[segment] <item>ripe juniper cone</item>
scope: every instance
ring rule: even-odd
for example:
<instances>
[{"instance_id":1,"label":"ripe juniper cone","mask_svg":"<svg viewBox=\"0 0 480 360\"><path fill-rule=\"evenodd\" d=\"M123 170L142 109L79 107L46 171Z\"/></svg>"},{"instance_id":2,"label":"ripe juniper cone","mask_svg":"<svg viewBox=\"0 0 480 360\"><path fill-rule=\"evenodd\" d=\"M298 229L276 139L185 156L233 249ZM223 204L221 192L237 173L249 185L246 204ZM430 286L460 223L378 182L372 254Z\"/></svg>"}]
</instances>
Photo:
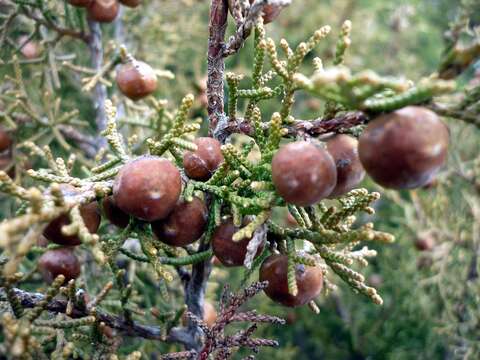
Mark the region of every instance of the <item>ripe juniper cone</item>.
<instances>
[{"instance_id":1,"label":"ripe juniper cone","mask_svg":"<svg viewBox=\"0 0 480 360\"><path fill-rule=\"evenodd\" d=\"M330 195L337 182L337 174L335 164L332 158L327 151L308 142L304 141L297 141L289 144L281 148L274 156L272 162L272 179L278 193L289 203L300 206L306 206L314 204Z\"/></svg>"},{"instance_id":2,"label":"ripe juniper cone","mask_svg":"<svg viewBox=\"0 0 480 360\"><path fill-rule=\"evenodd\" d=\"M72 279L76 279L80 274L81 267L78 259L71 248L58 248L56 249L48 250L41 256L38 262L38 267L44 279L47 283L51 283L58 275L65 275L65 281L67 282Z\"/></svg>"},{"instance_id":3,"label":"ripe juniper cone","mask_svg":"<svg viewBox=\"0 0 480 360\"><path fill-rule=\"evenodd\" d=\"M260 281L268 281L268 287L264 290L267 296L276 302L289 307L294 307L304 305L316 298L321 292L323 285L323 274L321 268L317 266L311 267L300 264L296 266L296 279L298 290L297 296L291 295L288 290L287 270L288 258L286 255L275 254L268 257L263 263L260 269Z\"/></svg>"},{"instance_id":4,"label":"ripe juniper cone","mask_svg":"<svg viewBox=\"0 0 480 360\"><path fill-rule=\"evenodd\" d=\"M153 231L160 241L172 246L184 246L192 243L199 239L204 232L207 221L208 210L205 204L201 199L194 197L190 203L183 200L179 201L173 210L166 219L151 223Z\"/></svg>"},{"instance_id":5,"label":"ripe juniper cone","mask_svg":"<svg viewBox=\"0 0 480 360\"><path fill-rule=\"evenodd\" d=\"M209 302L205 300L203 310L203 320L206 324L208 327L212 327L215 323L217 319L217 313L214 306ZM182 317L182 324L187 327L187 317L185 313L184 313Z\"/></svg>"},{"instance_id":6,"label":"ripe juniper cone","mask_svg":"<svg viewBox=\"0 0 480 360\"><path fill-rule=\"evenodd\" d=\"M121 228L126 228L128 225L130 220L130 216L119 208L116 204L112 196L110 196L103 199L102 205L104 214L108 221L114 225Z\"/></svg>"},{"instance_id":7,"label":"ripe juniper cone","mask_svg":"<svg viewBox=\"0 0 480 360\"><path fill-rule=\"evenodd\" d=\"M436 241L434 235L431 231L424 231L422 232L418 233L414 243L417 250L422 251L430 251L435 247Z\"/></svg>"},{"instance_id":8,"label":"ripe juniper cone","mask_svg":"<svg viewBox=\"0 0 480 360\"><path fill-rule=\"evenodd\" d=\"M282 7L277 5L265 5L263 9L263 18L264 24L267 24L273 22L280 14L282 10ZM250 4L254 4L254 0L250 0Z\"/></svg>"},{"instance_id":9,"label":"ripe juniper cone","mask_svg":"<svg viewBox=\"0 0 480 360\"><path fill-rule=\"evenodd\" d=\"M125 212L139 219L147 221L153 221L166 218L174 208L179 198L182 187L180 173L176 167L167 159L153 156L143 156L129 162L122 167L115 180L113 188L113 197L116 205Z\"/></svg>"},{"instance_id":10,"label":"ripe juniper cone","mask_svg":"<svg viewBox=\"0 0 480 360\"><path fill-rule=\"evenodd\" d=\"M136 7L141 4L141 0L120 0L120 3L125 6L130 7Z\"/></svg>"},{"instance_id":11,"label":"ripe juniper cone","mask_svg":"<svg viewBox=\"0 0 480 360\"><path fill-rule=\"evenodd\" d=\"M245 238L239 241L233 241L232 236L240 229L234 225L232 219L230 218L223 222L220 226L216 228L212 237L212 245L213 253L222 264L228 267L243 266L245 258L247 252L247 248L250 238ZM263 244L258 250L256 256L260 255L260 254L263 249Z\"/></svg>"},{"instance_id":12,"label":"ripe juniper cone","mask_svg":"<svg viewBox=\"0 0 480 360\"><path fill-rule=\"evenodd\" d=\"M62 232L62 227L71 223L69 212L61 215L50 222L44 230L43 235L50 241L60 245L75 246L81 244L81 241L78 235L64 235ZM80 206L80 212L83 220L87 228L90 233L95 233L98 229L101 220L98 206L96 202L91 202L91 203ZM65 197L74 196L78 191L72 185L61 184L61 190Z\"/></svg>"},{"instance_id":13,"label":"ripe juniper cone","mask_svg":"<svg viewBox=\"0 0 480 360\"><path fill-rule=\"evenodd\" d=\"M108 23L114 21L118 14L119 10L119 5L117 0L93 0L87 8L88 14L91 19L95 21L100 22Z\"/></svg>"},{"instance_id":14,"label":"ripe juniper cone","mask_svg":"<svg viewBox=\"0 0 480 360\"><path fill-rule=\"evenodd\" d=\"M365 175L365 171L360 161L358 151L358 141L354 138L350 136L341 134L334 137L327 142L326 146L327 150L332 157L335 163L337 171L337 180L336 185L329 197L332 198L342 195L348 192L358 185L363 179Z\"/></svg>"},{"instance_id":15,"label":"ripe juniper cone","mask_svg":"<svg viewBox=\"0 0 480 360\"><path fill-rule=\"evenodd\" d=\"M183 166L188 177L195 180L204 181L209 179L224 160L221 150L221 145L218 140L208 137L202 137L195 139L194 143L197 145L197 150L193 152L186 151L183 158Z\"/></svg>"},{"instance_id":16,"label":"ripe juniper cone","mask_svg":"<svg viewBox=\"0 0 480 360\"><path fill-rule=\"evenodd\" d=\"M116 79L117 84L120 90L124 95L133 100L139 100L151 94L156 90L157 84L157 78L153 69L147 64L141 61L133 60L122 65L117 74Z\"/></svg>"},{"instance_id":17,"label":"ripe juniper cone","mask_svg":"<svg viewBox=\"0 0 480 360\"><path fill-rule=\"evenodd\" d=\"M68 3L72 5L72 6L81 7L85 7L89 6L92 1L93 0L68 0Z\"/></svg>"},{"instance_id":18,"label":"ripe juniper cone","mask_svg":"<svg viewBox=\"0 0 480 360\"><path fill-rule=\"evenodd\" d=\"M449 138L449 132L446 126L435 113L425 108L414 106L409 106L388 114L381 115L370 123L361 136L359 142L359 151L360 159L367 172L375 182L387 188L400 189L420 187L430 182L446 161Z\"/></svg>"},{"instance_id":19,"label":"ripe juniper cone","mask_svg":"<svg viewBox=\"0 0 480 360\"><path fill-rule=\"evenodd\" d=\"M12 143L12 139L6 130L0 129L0 152L6 151L7 150L11 147Z\"/></svg>"}]
</instances>

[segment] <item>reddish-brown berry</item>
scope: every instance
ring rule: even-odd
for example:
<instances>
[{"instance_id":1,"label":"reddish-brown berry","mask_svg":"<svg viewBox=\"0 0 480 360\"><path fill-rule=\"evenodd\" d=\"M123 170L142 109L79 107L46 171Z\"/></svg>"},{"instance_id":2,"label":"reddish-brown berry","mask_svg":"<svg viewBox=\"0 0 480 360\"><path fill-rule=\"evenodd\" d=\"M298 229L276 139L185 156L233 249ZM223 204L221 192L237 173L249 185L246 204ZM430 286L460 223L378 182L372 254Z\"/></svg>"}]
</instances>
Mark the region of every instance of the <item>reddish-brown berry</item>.
<instances>
[{"instance_id":1,"label":"reddish-brown berry","mask_svg":"<svg viewBox=\"0 0 480 360\"><path fill-rule=\"evenodd\" d=\"M263 9L263 18L264 24L267 24L273 22L280 14L282 10L282 7L278 5L272 5L268 4L270 5L265 5ZM250 4L253 4L254 0L250 0Z\"/></svg>"},{"instance_id":2,"label":"reddish-brown berry","mask_svg":"<svg viewBox=\"0 0 480 360\"><path fill-rule=\"evenodd\" d=\"M365 169L375 182L387 188L400 189L420 187L430 182L446 161L449 138L449 132L446 126L435 113L425 108L414 106L409 106L388 114L381 115L369 124L361 136L359 142L359 151L360 159Z\"/></svg>"},{"instance_id":3,"label":"reddish-brown berry","mask_svg":"<svg viewBox=\"0 0 480 360\"><path fill-rule=\"evenodd\" d=\"M285 255L270 255L263 263L260 269L260 281L268 281L268 286L264 292L274 301L289 307L294 307L304 305L308 303L318 296L322 289L323 285L323 273L321 268L317 266L313 267L302 265L296 265L296 279L298 290L297 296L291 295L288 290L287 271L288 257Z\"/></svg>"},{"instance_id":4,"label":"reddish-brown berry","mask_svg":"<svg viewBox=\"0 0 480 360\"><path fill-rule=\"evenodd\" d=\"M109 197L104 198L102 203L103 207L103 211L105 216L110 223L118 227L122 228L126 228L128 225L130 220L130 216L119 208L116 204L112 196L107 196Z\"/></svg>"},{"instance_id":5,"label":"reddish-brown berry","mask_svg":"<svg viewBox=\"0 0 480 360\"><path fill-rule=\"evenodd\" d=\"M420 232L417 236L414 242L416 248L420 251L430 251L435 247L436 241L434 235L431 231L423 231L425 232Z\"/></svg>"},{"instance_id":6,"label":"reddish-brown berry","mask_svg":"<svg viewBox=\"0 0 480 360\"><path fill-rule=\"evenodd\" d=\"M32 40L28 40L28 36L21 36L19 40L20 47L21 46L22 46L20 51L25 58L28 59L33 59L37 58L40 54L40 47L36 41Z\"/></svg>"},{"instance_id":7,"label":"reddish-brown berry","mask_svg":"<svg viewBox=\"0 0 480 360\"><path fill-rule=\"evenodd\" d=\"M183 158L183 165L187 176L193 179L202 181L208 180L224 160L221 150L221 145L219 141L213 138L207 137L199 137L194 142L197 146L197 150L193 152L186 151Z\"/></svg>"},{"instance_id":8,"label":"reddish-brown berry","mask_svg":"<svg viewBox=\"0 0 480 360\"><path fill-rule=\"evenodd\" d=\"M119 4L117 0L93 0L87 8L88 14L91 19L98 22L108 23L114 21L118 14L119 10Z\"/></svg>"},{"instance_id":9,"label":"reddish-brown berry","mask_svg":"<svg viewBox=\"0 0 480 360\"><path fill-rule=\"evenodd\" d=\"M80 7L88 7L91 3L94 0L68 0L68 3L73 6Z\"/></svg>"},{"instance_id":10,"label":"reddish-brown berry","mask_svg":"<svg viewBox=\"0 0 480 360\"><path fill-rule=\"evenodd\" d=\"M184 246L192 243L199 239L204 232L207 221L208 210L204 202L195 196L191 202L187 202L183 200L179 201L173 210L166 219L151 223L153 231L160 241L172 246Z\"/></svg>"},{"instance_id":11,"label":"reddish-brown berry","mask_svg":"<svg viewBox=\"0 0 480 360\"><path fill-rule=\"evenodd\" d=\"M358 149L358 142L355 138L341 134L334 137L326 142L326 149L332 157L335 163L337 171L337 182L335 187L329 196L331 198L339 196L344 194L351 190L361 182L365 176L365 172L359 158Z\"/></svg>"},{"instance_id":12,"label":"reddish-brown berry","mask_svg":"<svg viewBox=\"0 0 480 360\"><path fill-rule=\"evenodd\" d=\"M113 191L113 197L116 205L125 212L139 219L147 221L152 221L164 219L174 208L180 196L182 184L179 170L168 160L163 158L152 156L143 156L129 162L122 167L114 182Z\"/></svg>"},{"instance_id":13,"label":"reddish-brown berry","mask_svg":"<svg viewBox=\"0 0 480 360\"><path fill-rule=\"evenodd\" d=\"M61 215L50 222L44 230L43 234L48 240L57 244L69 246L75 246L81 244L81 241L77 235L64 235L62 232L62 227L71 223L69 213ZM80 206L80 213L85 224L90 233L95 233L98 229L101 220L99 208L96 202L91 202L91 203ZM66 184L62 184L60 187L64 197L70 197L78 194L78 190L73 186Z\"/></svg>"},{"instance_id":14,"label":"reddish-brown berry","mask_svg":"<svg viewBox=\"0 0 480 360\"><path fill-rule=\"evenodd\" d=\"M43 235L49 240L57 244L69 246L75 246L81 244L81 241L78 235L64 235L62 232L62 227L71 223L69 214L63 214L50 222L44 230ZM80 207L80 212L86 226L90 233L95 233L98 229L101 220L98 206L96 202L91 202Z\"/></svg>"},{"instance_id":15,"label":"reddish-brown berry","mask_svg":"<svg viewBox=\"0 0 480 360\"><path fill-rule=\"evenodd\" d=\"M141 0L119 0L121 4L125 6L134 8L135 7L139 6L141 4Z\"/></svg>"},{"instance_id":16,"label":"reddish-brown berry","mask_svg":"<svg viewBox=\"0 0 480 360\"><path fill-rule=\"evenodd\" d=\"M208 327L212 327L215 323L217 319L217 313L214 306L209 302L205 300L203 309L204 311L203 320L206 324ZM185 313L184 313L182 317L182 323L185 327L187 324L187 317Z\"/></svg>"},{"instance_id":17,"label":"reddish-brown berry","mask_svg":"<svg viewBox=\"0 0 480 360\"><path fill-rule=\"evenodd\" d=\"M76 278L80 275L81 267L79 261L73 252L71 248L58 248L56 249L48 250L39 258L38 267L44 279L47 283L51 283L57 276L61 275L65 276L65 282Z\"/></svg>"},{"instance_id":18,"label":"reddish-brown berry","mask_svg":"<svg viewBox=\"0 0 480 360\"><path fill-rule=\"evenodd\" d=\"M117 74L116 79L117 84L120 90L124 95L133 100L139 100L151 94L156 90L157 84L157 78L153 69L147 64L141 61L133 60L122 65Z\"/></svg>"},{"instance_id":19,"label":"reddish-brown berry","mask_svg":"<svg viewBox=\"0 0 480 360\"><path fill-rule=\"evenodd\" d=\"M274 156L272 162L272 179L278 193L289 203L300 206L304 206L313 205L330 194L336 185L337 177L335 163L330 155L327 151L308 142L304 141L294 142L282 147Z\"/></svg>"},{"instance_id":20,"label":"reddish-brown berry","mask_svg":"<svg viewBox=\"0 0 480 360\"><path fill-rule=\"evenodd\" d=\"M234 225L232 219L228 219L222 223L219 227L216 228L212 237L212 245L213 253L222 264L228 267L241 266L244 264L245 257L247 253L247 247L250 240L249 238L245 238L239 241L233 241L232 236L240 229ZM260 255L260 254L263 249L263 244L258 250L256 256Z\"/></svg>"},{"instance_id":21,"label":"reddish-brown berry","mask_svg":"<svg viewBox=\"0 0 480 360\"><path fill-rule=\"evenodd\" d=\"M12 143L12 139L8 133L8 132L2 129L0 129L0 152L6 151L7 150L11 147Z\"/></svg>"}]
</instances>

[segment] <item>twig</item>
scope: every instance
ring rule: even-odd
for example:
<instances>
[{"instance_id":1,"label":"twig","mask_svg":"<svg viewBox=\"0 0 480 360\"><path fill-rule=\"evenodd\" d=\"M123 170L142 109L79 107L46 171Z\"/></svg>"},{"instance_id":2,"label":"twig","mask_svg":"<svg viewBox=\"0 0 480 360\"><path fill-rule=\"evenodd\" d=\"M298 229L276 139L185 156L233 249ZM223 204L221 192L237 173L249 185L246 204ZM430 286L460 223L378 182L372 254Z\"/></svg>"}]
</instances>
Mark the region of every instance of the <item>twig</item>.
<instances>
[{"instance_id":1,"label":"twig","mask_svg":"<svg viewBox=\"0 0 480 360\"><path fill-rule=\"evenodd\" d=\"M91 59L92 67L97 73L101 72L103 64L103 57L102 34L100 24L89 19L88 24L90 31L90 35L88 41L89 48L91 53ZM107 98L107 91L105 85L98 82L94 89L94 98L96 113L96 119L97 133L100 134L106 127L107 122L105 110L105 102ZM97 150L105 146L106 146L106 139L98 135L97 140Z\"/></svg>"}]
</instances>

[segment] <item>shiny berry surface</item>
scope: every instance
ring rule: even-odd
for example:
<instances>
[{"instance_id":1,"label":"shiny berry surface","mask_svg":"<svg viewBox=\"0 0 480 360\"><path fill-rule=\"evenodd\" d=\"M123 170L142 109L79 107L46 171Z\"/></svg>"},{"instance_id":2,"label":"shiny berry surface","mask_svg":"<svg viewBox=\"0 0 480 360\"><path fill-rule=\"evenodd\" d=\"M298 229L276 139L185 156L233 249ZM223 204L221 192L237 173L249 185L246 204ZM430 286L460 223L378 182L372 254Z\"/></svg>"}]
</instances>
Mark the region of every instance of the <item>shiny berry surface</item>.
<instances>
[{"instance_id":1,"label":"shiny berry surface","mask_svg":"<svg viewBox=\"0 0 480 360\"><path fill-rule=\"evenodd\" d=\"M113 198L117 206L123 211L139 219L147 221L153 221L166 218L174 208L179 198L182 187L180 173L178 169L168 160L163 158L152 156L143 156L129 162L123 166L116 177L113 187Z\"/></svg>"},{"instance_id":2,"label":"shiny berry surface","mask_svg":"<svg viewBox=\"0 0 480 360\"><path fill-rule=\"evenodd\" d=\"M128 225L130 220L130 216L119 208L115 203L113 196L108 196L102 201L103 212L108 221L112 224L118 227L122 228L126 228Z\"/></svg>"},{"instance_id":3,"label":"shiny berry surface","mask_svg":"<svg viewBox=\"0 0 480 360\"><path fill-rule=\"evenodd\" d=\"M360 159L365 169L375 182L387 188L399 189L414 188L426 185L432 180L446 161L449 141L449 132L446 126L435 113L425 108L414 106L409 106L393 112L379 116L369 124L359 139L359 151Z\"/></svg>"},{"instance_id":4,"label":"shiny berry surface","mask_svg":"<svg viewBox=\"0 0 480 360\"><path fill-rule=\"evenodd\" d=\"M193 152L186 151L183 158L183 164L186 174L189 178L201 181L204 181L209 179L224 160L221 150L221 145L218 140L208 137L199 137L194 142L197 146L197 150Z\"/></svg>"},{"instance_id":5,"label":"shiny berry surface","mask_svg":"<svg viewBox=\"0 0 480 360\"><path fill-rule=\"evenodd\" d=\"M300 206L306 206L314 204L330 195L336 184L337 180L337 174L335 164L329 153L325 150L305 141L297 141L286 145L279 149L274 156L272 162L272 179L278 194L284 198L286 202Z\"/></svg>"},{"instance_id":6,"label":"shiny berry surface","mask_svg":"<svg viewBox=\"0 0 480 360\"><path fill-rule=\"evenodd\" d=\"M206 205L201 199L194 197L190 203L183 200L179 201L173 210L166 219L151 223L153 231L160 241L172 246L184 246L192 243L199 239L204 232L207 222L208 211Z\"/></svg>"},{"instance_id":7,"label":"shiny berry surface","mask_svg":"<svg viewBox=\"0 0 480 360\"><path fill-rule=\"evenodd\" d=\"M232 219L227 219L220 226L216 228L212 237L212 245L213 253L222 264L228 267L241 266L243 265L247 251L247 247L250 240L249 238L245 238L239 241L233 241L232 236L240 229L234 225ZM260 254L263 248L263 246L258 249L256 256Z\"/></svg>"},{"instance_id":8,"label":"shiny berry surface","mask_svg":"<svg viewBox=\"0 0 480 360\"><path fill-rule=\"evenodd\" d=\"M264 290L267 296L276 302L288 307L294 307L304 305L316 298L321 292L323 285L323 274L320 266L312 267L301 265L296 265L296 277L298 292L296 296L291 295L288 290L287 271L288 257L285 255L270 255L263 263L260 269L260 281L268 281L268 287Z\"/></svg>"},{"instance_id":9,"label":"shiny berry surface","mask_svg":"<svg viewBox=\"0 0 480 360\"><path fill-rule=\"evenodd\" d=\"M44 279L47 283L51 283L58 275L65 275L65 283L72 279L76 279L80 275L81 267L78 259L73 252L71 248L58 248L56 249L48 250L39 258L38 267Z\"/></svg>"},{"instance_id":10,"label":"shiny berry surface","mask_svg":"<svg viewBox=\"0 0 480 360\"><path fill-rule=\"evenodd\" d=\"M88 15L91 19L98 22L109 23L114 21L118 14L119 10L119 4L117 0L95 0L87 7Z\"/></svg>"},{"instance_id":11,"label":"shiny berry surface","mask_svg":"<svg viewBox=\"0 0 480 360\"><path fill-rule=\"evenodd\" d=\"M157 84L157 78L153 69L147 64L141 61L133 60L122 65L117 74L116 79L117 84L120 90L124 95L133 100L139 100L151 94L156 90Z\"/></svg>"},{"instance_id":12,"label":"shiny berry surface","mask_svg":"<svg viewBox=\"0 0 480 360\"><path fill-rule=\"evenodd\" d=\"M358 150L358 141L350 136L341 134L336 136L326 142L326 149L332 157L335 163L337 172L337 181L335 187L329 196L331 198L339 196L344 194L356 187L363 179L365 175L365 171L360 161Z\"/></svg>"}]
</instances>

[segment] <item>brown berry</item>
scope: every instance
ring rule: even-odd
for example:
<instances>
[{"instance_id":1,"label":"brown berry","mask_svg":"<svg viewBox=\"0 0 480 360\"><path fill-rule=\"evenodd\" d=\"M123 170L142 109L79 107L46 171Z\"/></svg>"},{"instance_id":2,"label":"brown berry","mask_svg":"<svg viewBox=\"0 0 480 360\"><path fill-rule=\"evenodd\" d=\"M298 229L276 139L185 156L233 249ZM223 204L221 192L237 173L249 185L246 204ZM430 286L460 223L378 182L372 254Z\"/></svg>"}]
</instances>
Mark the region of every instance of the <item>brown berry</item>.
<instances>
[{"instance_id":1,"label":"brown berry","mask_svg":"<svg viewBox=\"0 0 480 360\"><path fill-rule=\"evenodd\" d=\"M25 58L28 59L33 59L37 58L40 54L40 47L36 41L32 40L28 40L29 36L23 36L19 38L19 43L21 47L20 51Z\"/></svg>"},{"instance_id":2,"label":"brown berry","mask_svg":"<svg viewBox=\"0 0 480 360\"><path fill-rule=\"evenodd\" d=\"M91 3L94 0L68 0L68 3L73 6L80 7L88 7Z\"/></svg>"},{"instance_id":3,"label":"brown berry","mask_svg":"<svg viewBox=\"0 0 480 360\"><path fill-rule=\"evenodd\" d=\"M361 136L359 142L359 151L360 159L365 169L375 182L387 188L400 189L420 187L430 182L446 161L449 138L449 132L446 126L435 113L425 108L414 106L409 106L388 114L381 115L369 124Z\"/></svg>"},{"instance_id":4,"label":"brown berry","mask_svg":"<svg viewBox=\"0 0 480 360\"><path fill-rule=\"evenodd\" d=\"M308 142L304 141L298 141L283 146L274 156L272 162L272 179L278 193L289 203L300 206L304 206L313 205L330 194L336 185L337 177L335 164L332 158L327 151Z\"/></svg>"},{"instance_id":5,"label":"brown berry","mask_svg":"<svg viewBox=\"0 0 480 360\"><path fill-rule=\"evenodd\" d=\"M99 22L108 23L114 21L118 14L119 10L119 4L117 0L93 0L87 9L89 17L93 20Z\"/></svg>"},{"instance_id":6,"label":"brown berry","mask_svg":"<svg viewBox=\"0 0 480 360\"><path fill-rule=\"evenodd\" d=\"M69 214L63 214L50 222L44 230L43 235L50 241L60 245L73 246L80 245L81 241L78 235L64 235L62 232L62 227L71 223ZM80 207L80 212L86 226L90 233L95 233L98 229L100 222L99 208L96 202L91 202Z\"/></svg>"},{"instance_id":7,"label":"brown berry","mask_svg":"<svg viewBox=\"0 0 480 360\"><path fill-rule=\"evenodd\" d=\"M203 320L206 324L208 327L212 327L215 323L217 319L217 313L214 306L209 302L205 300L204 305L203 312L204 312L203 316ZM187 327L187 317L185 312L182 317L182 324Z\"/></svg>"},{"instance_id":8,"label":"brown berry","mask_svg":"<svg viewBox=\"0 0 480 360\"><path fill-rule=\"evenodd\" d=\"M212 237L212 248L214 254L222 264L228 267L241 266L244 264L245 257L247 253L247 248L250 238L245 238L239 241L233 241L232 236L240 229L234 225L231 218L222 223L219 227L216 228ZM257 251L256 257L260 254L263 249L263 244Z\"/></svg>"},{"instance_id":9,"label":"brown berry","mask_svg":"<svg viewBox=\"0 0 480 360\"><path fill-rule=\"evenodd\" d=\"M358 142L355 138L342 134L334 137L326 142L326 149L332 157L335 163L337 171L337 182L335 187L329 197L332 198L342 195L350 191L362 181L365 175L365 171L360 161L358 151Z\"/></svg>"},{"instance_id":10,"label":"brown berry","mask_svg":"<svg viewBox=\"0 0 480 360\"><path fill-rule=\"evenodd\" d=\"M71 248L58 248L56 249L48 250L39 258L38 267L44 279L47 283L51 283L58 275L65 275L65 282L77 278L80 274L81 267L79 261L73 252Z\"/></svg>"},{"instance_id":11,"label":"brown berry","mask_svg":"<svg viewBox=\"0 0 480 360\"><path fill-rule=\"evenodd\" d=\"M130 221L130 216L119 208L116 204L112 196L107 196L109 197L104 198L102 203L103 207L103 211L105 216L111 224L121 228L126 228Z\"/></svg>"},{"instance_id":12,"label":"brown berry","mask_svg":"<svg viewBox=\"0 0 480 360\"><path fill-rule=\"evenodd\" d=\"M195 196L191 202L187 202L183 200L179 201L173 210L166 219L151 223L153 231L160 241L172 246L184 246L192 243L199 239L204 232L207 221L208 210L204 202Z\"/></svg>"},{"instance_id":13,"label":"brown berry","mask_svg":"<svg viewBox=\"0 0 480 360\"><path fill-rule=\"evenodd\" d=\"M157 78L153 69L147 64L141 61L133 60L122 65L119 70L116 77L116 81L119 88L122 93L129 98L135 101L143 98L151 94L156 90L157 84Z\"/></svg>"},{"instance_id":14,"label":"brown berry","mask_svg":"<svg viewBox=\"0 0 480 360\"><path fill-rule=\"evenodd\" d=\"M174 208L179 198L182 186L180 172L169 160L163 158L152 156L142 156L125 164L121 169L115 180L113 188L113 197L116 204L123 211L139 219L147 221L153 221L166 218Z\"/></svg>"},{"instance_id":15,"label":"brown berry","mask_svg":"<svg viewBox=\"0 0 480 360\"><path fill-rule=\"evenodd\" d=\"M435 247L436 241L434 236L432 232L430 231L425 231L418 234L414 242L416 248L420 251L430 251Z\"/></svg>"},{"instance_id":16,"label":"brown berry","mask_svg":"<svg viewBox=\"0 0 480 360\"><path fill-rule=\"evenodd\" d=\"M125 6L134 8L135 7L139 6L141 2L141 0L119 0L121 4Z\"/></svg>"},{"instance_id":17,"label":"brown berry","mask_svg":"<svg viewBox=\"0 0 480 360\"><path fill-rule=\"evenodd\" d=\"M207 137L202 137L195 139L194 143L197 145L197 150L193 152L186 151L183 158L183 164L186 174L189 178L201 181L204 181L209 179L224 160L221 150L221 145L219 141L213 138Z\"/></svg>"},{"instance_id":18,"label":"brown berry","mask_svg":"<svg viewBox=\"0 0 480 360\"><path fill-rule=\"evenodd\" d=\"M270 255L263 263L260 269L260 281L268 281L268 285L264 292L273 300L285 306L294 307L304 305L308 303L318 296L322 289L323 285L323 275L322 270L319 266L311 267L300 264L296 266L296 279L298 290L297 296L291 295L288 290L287 269L288 257L285 255Z\"/></svg>"},{"instance_id":19,"label":"brown berry","mask_svg":"<svg viewBox=\"0 0 480 360\"><path fill-rule=\"evenodd\" d=\"M263 11L263 18L264 24L267 24L273 22L280 14L282 10L282 6L278 5L271 5L269 4L264 6ZM253 4L254 0L250 0L250 4Z\"/></svg>"},{"instance_id":20,"label":"brown berry","mask_svg":"<svg viewBox=\"0 0 480 360\"><path fill-rule=\"evenodd\" d=\"M2 129L0 129L0 152L6 151L7 150L11 147L12 143L12 139L8 133L8 132Z\"/></svg>"}]
</instances>

